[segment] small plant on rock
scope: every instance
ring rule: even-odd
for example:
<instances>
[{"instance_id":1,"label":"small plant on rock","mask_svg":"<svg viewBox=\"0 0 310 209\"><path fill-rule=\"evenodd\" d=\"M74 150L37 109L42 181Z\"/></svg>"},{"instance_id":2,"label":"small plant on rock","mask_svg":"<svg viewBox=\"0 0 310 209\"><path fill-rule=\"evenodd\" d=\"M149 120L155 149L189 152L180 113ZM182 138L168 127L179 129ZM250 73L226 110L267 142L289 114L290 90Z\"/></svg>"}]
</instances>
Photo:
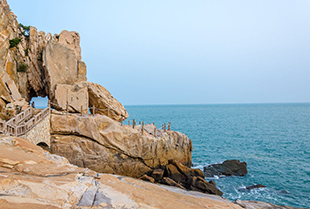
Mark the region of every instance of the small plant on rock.
<instances>
[{"instance_id":1,"label":"small plant on rock","mask_svg":"<svg viewBox=\"0 0 310 209\"><path fill-rule=\"evenodd\" d=\"M26 72L29 67L27 64L23 63L22 63L18 66L17 71L18 72Z\"/></svg>"},{"instance_id":2,"label":"small plant on rock","mask_svg":"<svg viewBox=\"0 0 310 209\"><path fill-rule=\"evenodd\" d=\"M10 48L17 47L17 45L23 40L20 38L15 38L9 41L10 45L9 49Z\"/></svg>"},{"instance_id":3,"label":"small plant on rock","mask_svg":"<svg viewBox=\"0 0 310 209\"><path fill-rule=\"evenodd\" d=\"M30 26L25 26L21 23L19 24L22 29L23 27L24 32L23 30L23 35L25 36L29 36L30 28Z\"/></svg>"},{"instance_id":4,"label":"small plant on rock","mask_svg":"<svg viewBox=\"0 0 310 209\"><path fill-rule=\"evenodd\" d=\"M29 48L28 48L24 50L25 52L25 56L28 56L29 52Z\"/></svg>"}]
</instances>

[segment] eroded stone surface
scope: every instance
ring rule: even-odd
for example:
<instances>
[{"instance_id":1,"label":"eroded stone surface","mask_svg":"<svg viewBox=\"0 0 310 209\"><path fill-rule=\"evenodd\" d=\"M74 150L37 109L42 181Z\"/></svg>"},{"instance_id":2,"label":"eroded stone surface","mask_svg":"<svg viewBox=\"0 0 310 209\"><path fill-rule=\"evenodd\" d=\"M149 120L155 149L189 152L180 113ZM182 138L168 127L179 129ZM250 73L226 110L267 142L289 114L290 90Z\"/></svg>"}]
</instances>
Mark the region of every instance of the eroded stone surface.
<instances>
[{"instance_id":1,"label":"eroded stone surface","mask_svg":"<svg viewBox=\"0 0 310 209\"><path fill-rule=\"evenodd\" d=\"M70 208L138 208L143 209L147 208L160 209L181 208L185 209L202 208L212 208L223 209L221 208L242 209L239 206L225 199L210 195L200 193L184 191L173 187L167 187L145 182L135 179L107 174L99 174L91 170L74 166L68 163L66 159L56 155L52 155L24 139L9 137L0 137L0 207L4 209L13 208L53 208L61 208L65 209Z\"/></svg>"},{"instance_id":2,"label":"eroded stone surface","mask_svg":"<svg viewBox=\"0 0 310 209\"><path fill-rule=\"evenodd\" d=\"M126 110L123 105L114 98L107 89L100 85L95 83L89 82L87 82L89 95L89 103L90 107L94 107L96 108L95 112L99 114L105 115L117 121L121 121L126 119L129 116Z\"/></svg>"},{"instance_id":3,"label":"eroded stone surface","mask_svg":"<svg viewBox=\"0 0 310 209\"><path fill-rule=\"evenodd\" d=\"M66 157L70 162L80 166L87 167L100 172L114 173L134 177L139 177L154 168L166 166L169 160L173 159L187 166L191 166L191 158L192 144L186 135L172 131L168 131L161 134L161 136L156 137L145 132L143 135L139 132L131 127L127 126L123 126L106 116L98 115L95 116L74 114L51 114L52 152Z\"/></svg>"},{"instance_id":4,"label":"eroded stone surface","mask_svg":"<svg viewBox=\"0 0 310 209\"><path fill-rule=\"evenodd\" d=\"M79 113L88 113L88 102L89 104L88 97L88 89L86 85L87 84L80 83L75 85L58 84L56 85L55 94L55 98L53 106L59 110L64 111L66 111L67 107L67 100L68 102L68 112Z\"/></svg>"}]
</instances>

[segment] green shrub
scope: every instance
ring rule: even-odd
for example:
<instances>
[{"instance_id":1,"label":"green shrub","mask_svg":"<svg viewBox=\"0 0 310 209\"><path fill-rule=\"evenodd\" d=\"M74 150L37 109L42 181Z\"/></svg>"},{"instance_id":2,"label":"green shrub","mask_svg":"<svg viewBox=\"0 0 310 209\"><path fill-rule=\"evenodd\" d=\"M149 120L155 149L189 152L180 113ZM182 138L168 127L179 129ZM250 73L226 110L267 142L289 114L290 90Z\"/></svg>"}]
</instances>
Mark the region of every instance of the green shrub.
<instances>
[{"instance_id":1,"label":"green shrub","mask_svg":"<svg viewBox=\"0 0 310 209\"><path fill-rule=\"evenodd\" d=\"M19 65L17 69L17 72L26 72L29 67L27 64L23 63L19 64Z\"/></svg>"},{"instance_id":2,"label":"green shrub","mask_svg":"<svg viewBox=\"0 0 310 209\"><path fill-rule=\"evenodd\" d=\"M24 50L25 52L25 56L28 56L29 52L29 48L28 48Z\"/></svg>"},{"instance_id":3,"label":"green shrub","mask_svg":"<svg viewBox=\"0 0 310 209\"><path fill-rule=\"evenodd\" d=\"M30 26L25 26L21 23L19 24L22 29L23 27L24 32L23 33L24 36L29 36L30 28Z\"/></svg>"},{"instance_id":4,"label":"green shrub","mask_svg":"<svg viewBox=\"0 0 310 209\"><path fill-rule=\"evenodd\" d=\"M23 40L20 38L15 38L9 41L10 45L9 49L10 48L17 47L17 45Z\"/></svg>"}]
</instances>

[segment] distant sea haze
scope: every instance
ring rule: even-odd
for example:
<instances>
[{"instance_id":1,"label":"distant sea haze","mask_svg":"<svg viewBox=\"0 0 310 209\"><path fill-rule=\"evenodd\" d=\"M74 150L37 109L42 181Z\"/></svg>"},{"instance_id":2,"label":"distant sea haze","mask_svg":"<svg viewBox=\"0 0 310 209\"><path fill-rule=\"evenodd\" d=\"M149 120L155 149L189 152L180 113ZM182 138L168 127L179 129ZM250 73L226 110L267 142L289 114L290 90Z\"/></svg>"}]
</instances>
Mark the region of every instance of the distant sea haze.
<instances>
[{"instance_id":1,"label":"distant sea haze","mask_svg":"<svg viewBox=\"0 0 310 209\"><path fill-rule=\"evenodd\" d=\"M237 199L265 201L280 205L287 205L295 207L310 207L310 104L304 103L302 104L267 104L199 105L125 106L130 115L129 120L144 121L148 123L154 123L159 128L165 123L171 122L172 129L186 134L193 142L193 166L201 169L209 164L220 163L227 159L236 159L247 162L248 174L243 177L233 177L215 178L217 185L224 193L223 197L233 200ZM262 183L267 188L256 189L248 191L244 187Z\"/></svg>"}]
</instances>

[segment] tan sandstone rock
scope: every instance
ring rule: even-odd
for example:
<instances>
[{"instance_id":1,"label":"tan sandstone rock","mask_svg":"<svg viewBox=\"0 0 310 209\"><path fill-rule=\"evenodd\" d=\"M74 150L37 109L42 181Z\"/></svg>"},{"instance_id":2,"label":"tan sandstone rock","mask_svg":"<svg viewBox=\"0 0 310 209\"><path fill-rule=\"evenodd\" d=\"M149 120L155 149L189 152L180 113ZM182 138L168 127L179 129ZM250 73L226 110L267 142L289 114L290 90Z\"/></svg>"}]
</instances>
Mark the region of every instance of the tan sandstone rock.
<instances>
[{"instance_id":1,"label":"tan sandstone rock","mask_svg":"<svg viewBox=\"0 0 310 209\"><path fill-rule=\"evenodd\" d=\"M73 50L74 50L75 53L78 60L79 62L81 59L81 52L80 41L80 37L78 33L74 31L70 31L64 30L59 34L59 43L65 45L69 48Z\"/></svg>"},{"instance_id":2,"label":"tan sandstone rock","mask_svg":"<svg viewBox=\"0 0 310 209\"><path fill-rule=\"evenodd\" d=\"M48 208L53 209L60 208L64 209L75 208L126 208L145 209L149 208L156 209L171 209L175 208L190 209L210 208L211 209L241 209L241 207L225 199L216 196L182 190L174 187L162 186L126 177L106 174L99 174L91 170L74 166L68 163L66 159L46 152L24 139L9 137L0 137L0 209L21 209L25 208L38 209Z\"/></svg>"},{"instance_id":3,"label":"tan sandstone rock","mask_svg":"<svg viewBox=\"0 0 310 209\"><path fill-rule=\"evenodd\" d=\"M191 166L191 155L192 145L190 140L185 135L178 132L170 131L165 132L159 137L155 137L151 135L143 135L136 130L130 127L121 125L108 117L99 115L95 116L86 115L82 116L75 114L61 115L51 114L51 136L53 153L61 155L67 158L70 162L81 166L88 167L96 171L114 173L135 177L140 177L151 169L167 165L169 160L173 159L187 166Z\"/></svg>"},{"instance_id":4,"label":"tan sandstone rock","mask_svg":"<svg viewBox=\"0 0 310 209\"><path fill-rule=\"evenodd\" d=\"M48 81L49 89L50 87L49 97L53 99L54 97L54 92L57 84L67 84L71 85L76 84L78 80L77 68L78 58L77 58L74 50L69 48L66 46L59 43L55 43L49 42L46 47L43 53L43 58L44 64L47 70Z\"/></svg>"},{"instance_id":5,"label":"tan sandstone rock","mask_svg":"<svg viewBox=\"0 0 310 209\"><path fill-rule=\"evenodd\" d=\"M87 82L89 95L89 103L90 107L94 107L98 109L94 110L99 114L106 115L115 120L118 121L124 120L129 116L126 110L123 105L114 98L107 89L100 85L95 83L89 82Z\"/></svg>"},{"instance_id":6,"label":"tan sandstone rock","mask_svg":"<svg viewBox=\"0 0 310 209\"><path fill-rule=\"evenodd\" d=\"M88 94L88 89L86 85L82 83L80 83L75 85L59 84L56 85L55 94L54 107L55 107L59 110L65 111L67 107L67 100L68 102L68 111L73 113L78 112L87 113L88 111L88 100L89 102Z\"/></svg>"}]
</instances>

